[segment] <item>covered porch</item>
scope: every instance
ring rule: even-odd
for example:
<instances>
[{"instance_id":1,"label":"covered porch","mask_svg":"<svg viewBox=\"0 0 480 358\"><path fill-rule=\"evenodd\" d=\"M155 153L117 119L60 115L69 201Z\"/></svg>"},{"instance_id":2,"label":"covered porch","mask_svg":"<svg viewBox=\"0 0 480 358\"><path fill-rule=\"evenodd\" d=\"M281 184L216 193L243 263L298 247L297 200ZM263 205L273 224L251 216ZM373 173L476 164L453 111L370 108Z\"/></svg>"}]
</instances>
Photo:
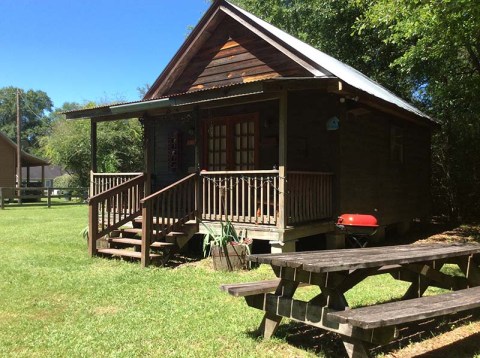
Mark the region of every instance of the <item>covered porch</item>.
<instances>
[{"instance_id":1,"label":"covered porch","mask_svg":"<svg viewBox=\"0 0 480 358\"><path fill-rule=\"evenodd\" d=\"M326 133L326 123L333 117L341 117L337 101L326 92L332 85L331 81L271 81L243 84L167 98L130 103L67 113L67 118L90 117L91 124L92 163L90 209L90 253L95 256L98 251L96 241L132 221L141 222L141 261L146 266L152 257L147 248L156 242L172 241L179 247L184 246L188 239L175 237L187 223L196 223L196 233L204 233L205 229L199 222L206 223L214 228L222 222L230 221L249 238L268 241L272 252L294 251L296 239L328 233L328 247L341 246L334 233L336 166L335 150L338 136L334 131ZM96 128L99 121L138 117L144 126L144 142L145 166L144 173L98 173L96 165ZM323 97L315 107L302 106L316 96ZM307 85L307 90L298 90L301 82Z\"/></svg>"}]
</instances>

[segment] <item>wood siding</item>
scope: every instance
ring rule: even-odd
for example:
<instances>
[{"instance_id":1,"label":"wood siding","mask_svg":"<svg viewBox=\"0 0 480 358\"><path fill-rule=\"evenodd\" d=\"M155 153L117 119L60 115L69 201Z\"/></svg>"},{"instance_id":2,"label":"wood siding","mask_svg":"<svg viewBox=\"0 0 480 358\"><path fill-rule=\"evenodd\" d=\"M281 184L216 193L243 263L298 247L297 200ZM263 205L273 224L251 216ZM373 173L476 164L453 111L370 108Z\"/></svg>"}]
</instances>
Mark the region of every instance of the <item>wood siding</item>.
<instances>
[{"instance_id":1,"label":"wood siding","mask_svg":"<svg viewBox=\"0 0 480 358\"><path fill-rule=\"evenodd\" d=\"M302 76L311 76L307 71L260 38L231 19L226 19L219 26L219 30L214 32L204 45L191 60L177 80L171 86L166 95L222 86L232 84L243 83L282 76L289 76L293 77Z\"/></svg>"},{"instance_id":2,"label":"wood siding","mask_svg":"<svg viewBox=\"0 0 480 358\"><path fill-rule=\"evenodd\" d=\"M340 210L343 214L349 212L371 214L376 215L380 225L388 225L396 223L407 223L416 218L426 219L430 213L430 130L404 121L399 121L392 117L378 112L373 112L360 116L349 115L341 122L341 152L342 158L340 172ZM397 126L403 129L403 162L393 161L391 155L391 126Z\"/></svg>"},{"instance_id":3,"label":"wood siding","mask_svg":"<svg viewBox=\"0 0 480 358\"><path fill-rule=\"evenodd\" d=\"M16 181L16 153L14 149L4 141L0 140L0 161L1 165L0 176L0 187L8 187L10 188L15 187ZM13 194L10 190L5 190L4 194L8 197Z\"/></svg>"}]
</instances>

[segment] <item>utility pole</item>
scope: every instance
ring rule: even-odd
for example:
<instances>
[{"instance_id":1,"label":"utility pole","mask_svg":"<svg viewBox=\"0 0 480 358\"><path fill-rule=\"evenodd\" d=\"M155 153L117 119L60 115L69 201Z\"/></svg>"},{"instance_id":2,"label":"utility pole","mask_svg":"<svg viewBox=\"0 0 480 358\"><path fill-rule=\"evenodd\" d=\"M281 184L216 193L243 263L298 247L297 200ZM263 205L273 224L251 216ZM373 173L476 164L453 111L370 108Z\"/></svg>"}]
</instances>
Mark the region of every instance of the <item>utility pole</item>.
<instances>
[{"instance_id":1,"label":"utility pole","mask_svg":"<svg viewBox=\"0 0 480 358\"><path fill-rule=\"evenodd\" d=\"M17 87L16 98L17 120L17 179L18 199L18 203L20 204L22 203L21 196L21 190L20 190L22 182L22 176L21 153L21 126L20 103L20 92L18 88Z\"/></svg>"}]
</instances>

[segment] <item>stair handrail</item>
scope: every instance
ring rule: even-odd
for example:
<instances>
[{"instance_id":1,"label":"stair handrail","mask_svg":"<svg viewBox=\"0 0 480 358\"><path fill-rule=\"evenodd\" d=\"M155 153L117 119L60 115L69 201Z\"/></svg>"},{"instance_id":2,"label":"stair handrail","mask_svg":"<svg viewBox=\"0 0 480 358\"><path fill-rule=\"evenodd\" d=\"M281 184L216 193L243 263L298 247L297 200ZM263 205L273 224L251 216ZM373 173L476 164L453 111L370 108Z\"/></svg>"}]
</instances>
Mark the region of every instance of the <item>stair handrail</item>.
<instances>
[{"instance_id":1,"label":"stair handrail","mask_svg":"<svg viewBox=\"0 0 480 358\"><path fill-rule=\"evenodd\" d=\"M89 247L89 254L94 257L97 252L96 244L97 240L130 221L141 214L141 199L144 195L145 189L146 175L143 173L136 177L103 192L91 197L88 199L89 211L89 231L88 235Z\"/></svg>"},{"instance_id":2,"label":"stair handrail","mask_svg":"<svg viewBox=\"0 0 480 358\"><path fill-rule=\"evenodd\" d=\"M141 262L143 267L148 266L149 262L149 252L150 246L154 240L160 240L180 226L197 217L198 207L197 194L198 196L198 173L193 173L180 180L144 198L140 201L142 208L142 243Z\"/></svg>"}]
</instances>

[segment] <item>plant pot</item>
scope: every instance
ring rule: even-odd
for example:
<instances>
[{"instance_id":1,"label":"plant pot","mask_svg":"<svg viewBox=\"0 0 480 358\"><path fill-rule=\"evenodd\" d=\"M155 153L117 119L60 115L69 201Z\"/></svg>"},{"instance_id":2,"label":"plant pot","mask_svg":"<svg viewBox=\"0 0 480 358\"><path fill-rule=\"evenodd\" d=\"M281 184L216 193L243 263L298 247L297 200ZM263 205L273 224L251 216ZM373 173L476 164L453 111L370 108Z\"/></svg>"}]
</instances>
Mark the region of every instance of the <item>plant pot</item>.
<instances>
[{"instance_id":1,"label":"plant pot","mask_svg":"<svg viewBox=\"0 0 480 358\"><path fill-rule=\"evenodd\" d=\"M246 258L248 250L246 245L234 245L228 244L224 247L218 246L213 246L211 251L211 255L213 259L213 265L215 270L232 271L241 270L247 268L247 263Z\"/></svg>"}]
</instances>

